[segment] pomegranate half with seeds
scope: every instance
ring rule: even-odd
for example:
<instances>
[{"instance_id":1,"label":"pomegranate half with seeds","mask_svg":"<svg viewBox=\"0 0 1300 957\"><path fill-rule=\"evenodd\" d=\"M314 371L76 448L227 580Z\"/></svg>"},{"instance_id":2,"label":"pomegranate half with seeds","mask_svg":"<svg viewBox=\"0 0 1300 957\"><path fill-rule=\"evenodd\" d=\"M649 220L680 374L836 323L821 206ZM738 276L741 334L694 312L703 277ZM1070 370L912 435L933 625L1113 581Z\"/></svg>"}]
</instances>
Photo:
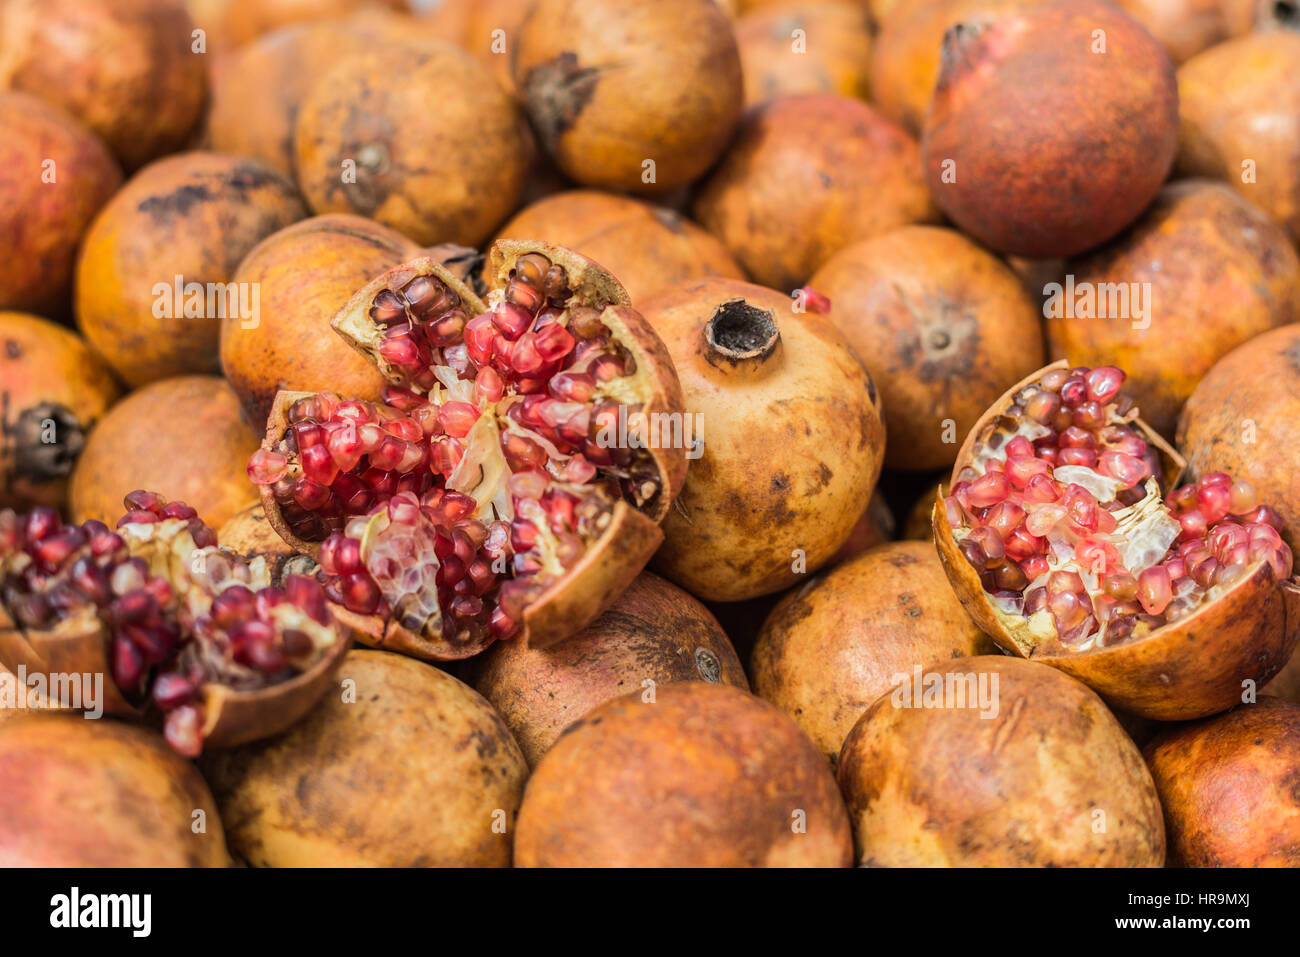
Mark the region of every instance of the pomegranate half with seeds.
<instances>
[{"instance_id":1,"label":"pomegranate half with seeds","mask_svg":"<svg viewBox=\"0 0 1300 957\"><path fill-rule=\"evenodd\" d=\"M496 640L522 634L532 646L547 646L581 629L614 600L646 563L663 538L658 526L685 478L685 450L671 436L682 406L679 383L662 342L629 305L625 291L606 271L569 250L543 243L501 241L490 247L483 275L489 291L487 303L435 261L421 258L384 274L360 291L332 322L337 333L373 359L390 382L378 403L344 399L330 393L280 393L262 447L249 463L249 476L260 486L270 522L297 549L319 557L328 595L365 642L439 661L469 657Z\"/></svg>"},{"instance_id":2,"label":"pomegranate half with seeds","mask_svg":"<svg viewBox=\"0 0 1300 957\"><path fill-rule=\"evenodd\" d=\"M1221 711L1240 701L1244 682L1265 683L1285 665L1300 636L1300 582L1291 577L1293 556L1279 533L1280 520L1249 483L1218 473L1203 474L1196 484L1178 485L1184 462L1139 417L1133 400L1121 391L1125 374L1115 367L1081 368L1060 360L1017 384L976 424L959 453L946 498L941 492L932 515L936 542L951 583L976 623L1008 651L1053 665L1090 685L1112 704L1145 717L1166 720L1192 719Z\"/></svg>"},{"instance_id":3,"label":"pomegranate half with seeds","mask_svg":"<svg viewBox=\"0 0 1300 957\"><path fill-rule=\"evenodd\" d=\"M52 508L39 507L24 515L0 510L0 661L10 668L48 676L105 674L103 711L130 717L148 710L162 712L166 741L179 753L193 758L207 745L231 746L281 731L307 712L328 686L349 644L333 622L323 588L309 576L287 575L282 588L271 586L264 560L245 563L218 546L216 533L187 504L167 501L155 493L136 490L125 498L126 512L114 530L98 520L67 526Z\"/></svg>"}]
</instances>

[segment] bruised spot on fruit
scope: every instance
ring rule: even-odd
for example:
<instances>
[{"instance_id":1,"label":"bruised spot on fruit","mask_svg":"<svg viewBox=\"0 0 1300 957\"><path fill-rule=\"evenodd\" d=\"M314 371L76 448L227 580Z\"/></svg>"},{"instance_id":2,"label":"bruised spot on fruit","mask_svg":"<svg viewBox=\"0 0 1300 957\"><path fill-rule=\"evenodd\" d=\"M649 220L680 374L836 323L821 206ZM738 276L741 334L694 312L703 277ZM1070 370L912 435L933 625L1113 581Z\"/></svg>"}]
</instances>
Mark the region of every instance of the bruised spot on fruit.
<instances>
[{"instance_id":1,"label":"bruised spot on fruit","mask_svg":"<svg viewBox=\"0 0 1300 957\"><path fill-rule=\"evenodd\" d=\"M681 236L690 235L688 231L682 217L671 209L656 207L653 212L654 218L660 223L675 234Z\"/></svg>"},{"instance_id":2,"label":"bruised spot on fruit","mask_svg":"<svg viewBox=\"0 0 1300 957\"><path fill-rule=\"evenodd\" d=\"M21 344L15 340L11 339L7 339L5 345L6 357L10 359L18 359L22 357L23 353Z\"/></svg>"},{"instance_id":3,"label":"bruised spot on fruit","mask_svg":"<svg viewBox=\"0 0 1300 957\"><path fill-rule=\"evenodd\" d=\"M601 69L580 67L575 53L567 51L557 57L530 70L523 79L522 88L529 111L548 150L554 150L559 136L571 128L594 94L599 81Z\"/></svg>"}]
</instances>

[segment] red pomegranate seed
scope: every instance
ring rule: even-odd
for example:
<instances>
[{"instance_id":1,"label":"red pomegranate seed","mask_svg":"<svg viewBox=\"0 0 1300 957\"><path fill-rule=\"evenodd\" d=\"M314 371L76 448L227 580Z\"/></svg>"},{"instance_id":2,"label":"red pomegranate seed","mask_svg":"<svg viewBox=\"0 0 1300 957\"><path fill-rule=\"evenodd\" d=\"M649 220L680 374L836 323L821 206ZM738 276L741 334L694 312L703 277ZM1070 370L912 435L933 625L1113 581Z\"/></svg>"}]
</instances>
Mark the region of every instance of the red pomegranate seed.
<instances>
[{"instance_id":1,"label":"red pomegranate seed","mask_svg":"<svg viewBox=\"0 0 1300 957\"><path fill-rule=\"evenodd\" d=\"M1056 483L1047 473L1034 474L1025 485L1025 500L1029 502L1052 503L1060 500L1060 492Z\"/></svg>"},{"instance_id":2,"label":"red pomegranate seed","mask_svg":"<svg viewBox=\"0 0 1300 957\"><path fill-rule=\"evenodd\" d=\"M185 676L177 674L161 674L155 679L151 691L151 697L158 706L164 710L172 710L189 701L193 698L196 688Z\"/></svg>"},{"instance_id":3,"label":"red pomegranate seed","mask_svg":"<svg viewBox=\"0 0 1300 957\"><path fill-rule=\"evenodd\" d=\"M1059 464L1065 466L1080 466L1088 468L1095 468L1098 463L1098 457L1096 452L1090 449L1074 447L1066 447L1059 450Z\"/></svg>"},{"instance_id":4,"label":"red pomegranate seed","mask_svg":"<svg viewBox=\"0 0 1300 957\"><path fill-rule=\"evenodd\" d=\"M469 403L458 401L450 401L443 404L438 411L438 418L446 433L454 437L461 438L468 434L480 416L479 410Z\"/></svg>"},{"instance_id":5,"label":"red pomegranate seed","mask_svg":"<svg viewBox=\"0 0 1300 957\"><path fill-rule=\"evenodd\" d=\"M323 590L316 581L303 575L290 575L285 579L284 590L286 600L298 607L321 625L329 625L331 620Z\"/></svg>"},{"instance_id":6,"label":"red pomegranate seed","mask_svg":"<svg viewBox=\"0 0 1300 957\"><path fill-rule=\"evenodd\" d=\"M1060 389L1060 394L1063 405L1071 410L1087 399L1087 391L1085 379L1080 375L1072 373L1063 384Z\"/></svg>"},{"instance_id":7,"label":"red pomegranate seed","mask_svg":"<svg viewBox=\"0 0 1300 957\"><path fill-rule=\"evenodd\" d=\"M451 614L458 618L474 618L481 614L484 607L481 599L473 595L461 595L452 601L450 607Z\"/></svg>"},{"instance_id":8,"label":"red pomegranate seed","mask_svg":"<svg viewBox=\"0 0 1300 957\"><path fill-rule=\"evenodd\" d=\"M998 472L989 472L977 479L972 484L968 492L970 504L978 509L994 505L1004 500L1010 495L1012 487L1010 480L1005 474Z\"/></svg>"},{"instance_id":9,"label":"red pomegranate seed","mask_svg":"<svg viewBox=\"0 0 1300 957\"><path fill-rule=\"evenodd\" d=\"M494 403L500 400L504 394L505 384L501 376L489 366L480 369L475 379L475 390L476 396L479 400Z\"/></svg>"},{"instance_id":10,"label":"red pomegranate seed","mask_svg":"<svg viewBox=\"0 0 1300 957\"><path fill-rule=\"evenodd\" d=\"M418 499L410 492L396 494L388 503L387 508L390 520L395 524L413 526L418 523L420 516L420 505Z\"/></svg>"},{"instance_id":11,"label":"red pomegranate seed","mask_svg":"<svg viewBox=\"0 0 1300 957\"><path fill-rule=\"evenodd\" d=\"M1037 554L1043 553L1046 544L1044 538L1033 535L1026 527L1022 526L1013 530L1005 541L1006 554L1020 563Z\"/></svg>"},{"instance_id":12,"label":"red pomegranate seed","mask_svg":"<svg viewBox=\"0 0 1300 957\"><path fill-rule=\"evenodd\" d=\"M322 485L330 485L337 476L339 468L326 445L316 445L300 451L299 460L304 475L309 481Z\"/></svg>"},{"instance_id":13,"label":"red pomegranate seed","mask_svg":"<svg viewBox=\"0 0 1300 957\"><path fill-rule=\"evenodd\" d=\"M1054 391L1038 390L1023 401L1023 407L1026 415L1033 420L1044 425L1052 422L1060 409L1060 397Z\"/></svg>"},{"instance_id":14,"label":"red pomegranate seed","mask_svg":"<svg viewBox=\"0 0 1300 957\"><path fill-rule=\"evenodd\" d=\"M62 526L61 520L56 510L47 506L37 506L28 514L24 530L25 535L28 542L37 542L57 532Z\"/></svg>"},{"instance_id":15,"label":"red pomegranate seed","mask_svg":"<svg viewBox=\"0 0 1300 957\"><path fill-rule=\"evenodd\" d=\"M431 453L430 466L433 471L448 476L452 474L464 455L464 446L458 439L448 436L441 436L436 439L431 447Z\"/></svg>"},{"instance_id":16,"label":"red pomegranate seed","mask_svg":"<svg viewBox=\"0 0 1300 957\"><path fill-rule=\"evenodd\" d=\"M1121 568L1107 574L1102 580L1102 587L1106 594L1115 599L1121 601L1136 600L1138 583L1132 574L1125 569Z\"/></svg>"},{"instance_id":17,"label":"red pomegranate seed","mask_svg":"<svg viewBox=\"0 0 1300 957\"><path fill-rule=\"evenodd\" d=\"M508 484L511 494L518 499L540 499L549 488L550 482L545 473L532 469L512 473L508 480Z\"/></svg>"},{"instance_id":18,"label":"red pomegranate seed","mask_svg":"<svg viewBox=\"0 0 1300 957\"><path fill-rule=\"evenodd\" d=\"M351 611L361 614L370 614L376 611L382 596L377 584L365 572L355 572L344 577L340 585L342 604Z\"/></svg>"},{"instance_id":19,"label":"red pomegranate seed","mask_svg":"<svg viewBox=\"0 0 1300 957\"><path fill-rule=\"evenodd\" d=\"M981 526L972 530L966 541L978 546L988 561L995 562L1003 558L1006 553L1002 538L992 529L986 526Z\"/></svg>"},{"instance_id":20,"label":"red pomegranate seed","mask_svg":"<svg viewBox=\"0 0 1300 957\"><path fill-rule=\"evenodd\" d=\"M1234 515L1241 515L1249 512L1257 506L1257 493L1253 485L1243 480L1230 485L1230 513Z\"/></svg>"},{"instance_id":21,"label":"red pomegranate seed","mask_svg":"<svg viewBox=\"0 0 1300 957\"><path fill-rule=\"evenodd\" d=\"M509 536L511 548L517 553L527 552L535 546L538 533L537 528L530 522L521 518L517 518L510 523Z\"/></svg>"},{"instance_id":22,"label":"red pomegranate seed","mask_svg":"<svg viewBox=\"0 0 1300 957\"><path fill-rule=\"evenodd\" d=\"M247 472L252 482L259 485L271 485L283 477L287 470L288 460L283 454L264 449L257 449L250 458L247 467Z\"/></svg>"},{"instance_id":23,"label":"red pomegranate seed","mask_svg":"<svg viewBox=\"0 0 1300 957\"><path fill-rule=\"evenodd\" d=\"M1196 540L1203 539L1207 531L1207 522L1205 516L1197 509L1192 509L1177 516L1181 529L1179 538L1183 540L1191 539Z\"/></svg>"},{"instance_id":24,"label":"red pomegranate seed","mask_svg":"<svg viewBox=\"0 0 1300 957\"><path fill-rule=\"evenodd\" d=\"M1007 443L1003 451L1007 460L1009 460L1014 457L1032 457L1034 453L1032 445L1028 439L1020 435L1016 435Z\"/></svg>"},{"instance_id":25,"label":"red pomegranate seed","mask_svg":"<svg viewBox=\"0 0 1300 957\"><path fill-rule=\"evenodd\" d=\"M1126 378L1126 374L1118 368L1111 366L1102 366L1090 370L1085 377L1086 391L1089 399L1104 405L1112 400L1119 392Z\"/></svg>"},{"instance_id":26,"label":"red pomegranate seed","mask_svg":"<svg viewBox=\"0 0 1300 957\"><path fill-rule=\"evenodd\" d=\"M113 641L113 679L120 689L134 691L144 674L145 663L142 656L135 646L123 636L118 636Z\"/></svg>"},{"instance_id":27,"label":"red pomegranate seed","mask_svg":"<svg viewBox=\"0 0 1300 957\"><path fill-rule=\"evenodd\" d=\"M514 635L518 629L517 623L511 619L503 607L497 606L492 610L489 620L489 635L498 640L504 640Z\"/></svg>"},{"instance_id":28,"label":"red pomegranate seed","mask_svg":"<svg viewBox=\"0 0 1300 957\"><path fill-rule=\"evenodd\" d=\"M378 350L381 357L391 364L403 368L410 368L418 366L421 361L419 346L411 338L404 336L393 336L382 340Z\"/></svg>"},{"instance_id":29,"label":"red pomegranate seed","mask_svg":"<svg viewBox=\"0 0 1300 957\"><path fill-rule=\"evenodd\" d=\"M1231 489L1230 484L1207 484L1203 478L1197 493L1197 503L1199 512L1203 515L1207 524L1213 524L1223 519L1229 513L1231 502Z\"/></svg>"},{"instance_id":30,"label":"red pomegranate seed","mask_svg":"<svg viewBox=\"0 0 1300 957\"><path fill-rule=\"evenodd\" d=\"M543 296L541 290L516 279L511 279L506 286L505 299L509 302L518 306L526 311L531 315L536 313L543 304Z\"/></svg>"},{"instance_id":31,"label":"red pomegranate seed","mask_svg":"<svg viewBox=\"0 0 1300 957\"><path fill-rule=\"evenodd\" d=\"M197 708L189 703L168 712L164 727L164 736L170 747L180 755L190 758L198 757L202 749L201 726L201 717Z\"/></svg>"},{"instance_id":32,"label":"red pomegranate seed","mask_svg":"<svg viewBox=\"0 0 1300 957\"><path fill-rule=\"evenodd\" d=\"M1157 565L1142 571L1138 576L1137 599L1148 614L1159 615L1163 613L1173 598L1171 579L1167 567Z\"/></svg>"},{"instance_id":33,"label":"red pomegranate seed","mask_svg":"<svg viewBox=\"0 0 1300 957\"><path fill-rule=\"evenodd\" d=\"M499 304L491 310L489 314L493 324L503 337L512 342L519 339L532 325L535 316L531 312L512 302L506 301Z\"/></svg>"},{"instance_id":34,"label":"red pomegranate seed","mask_svg":"<svg viewBox=\"0 0 1300 957\"><path fill-rule=\"evenodd\" d=\"M561 360L571 352L576 344L574 337L563 327L558 324L551 324L539 330L536 335L535 344L537 350L546 362L555 362Z\"/></svg>"},{"instance_id":35,"label":"red pomegranate seed","mask_svg":"<svg viewBox=\"0 0 1300 957\"><path fill-rule=\"evenodd\" d=\"M491 361L493 344L496 334L491 318L491 313L484 313L470 320L466 325L464 332L464 344L466 348L468 357L479 366L485 366Z\"/></svg>"},{"instance_id":36,"label":"red pomegranate seed","mask_svg":"<svg viewBox=\"0 0 1300 957\"><path fill-rule=\"evenodd\" d=\"M406 319L405 308L405 302L401 294L392 290L382 290L375 298L368 314L378 324L386 326Z\"/></svg>"}]
</instances>

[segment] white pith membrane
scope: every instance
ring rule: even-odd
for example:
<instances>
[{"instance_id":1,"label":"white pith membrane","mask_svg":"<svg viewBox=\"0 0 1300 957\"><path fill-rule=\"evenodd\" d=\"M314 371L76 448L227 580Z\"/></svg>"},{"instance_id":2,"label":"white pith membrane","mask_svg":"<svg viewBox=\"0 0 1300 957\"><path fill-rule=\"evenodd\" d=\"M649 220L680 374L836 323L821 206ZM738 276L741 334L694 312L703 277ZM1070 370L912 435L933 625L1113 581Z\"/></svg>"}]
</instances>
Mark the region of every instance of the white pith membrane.
<instances>
[{"instance_id":1,"label":"white pith membrane","mask_svg":"<svg viewBox=\"0 0 1300 957\"><path fill-rule=\"evenodd\" d=\"M255 455L248 469L254 483L269 486L289 531L305 541L323 541L319 560L330 599L359 614L379 614L420 635L461 645L514 635L529 603L574 567L611 525L616 501L651 509L661 489L659 467L649 449L649 423L639 414L653 394L653 381L624 344L616 313L587 306L570 291L564 269L535 253L520 257L505 287L489 294L487 311L474 316L452 288L424 274L375 294L366 323L351 322L344 336L370 353L394 384L377 404L340 399L329 393L310 394L292 404L281 441Z\"/></svg>"},{"instance_id":2,"label":"white pith membrane","mask_svg":"<svg viewBox=\"0 0 1300 957\"><path fill-rule=\"evenodd\" d=\"M50 509L37 510L25 517L8 510L0 512L0 598L8 614L30 640L46 634L52 640L73 640L80 634L101 642L112 680L129 703L139 707L150 701L166 714L165 736L176 750L191 757L202 749L202 687L213 683L237 691L254 691L287 681L313 666L338 639L321 588L309 579L294 575L288 591L271 586L264 558L243 561L216 544L216 534L183 503L168 503L154 493L136 492L127 497L128 512L113 531L99 521L65 526Z\"/></svg>"},{"instance_id":3,"label":"white pith membrane","mask_svg":"<svg viewBox=\"0 0 1300 957\"><path fill-rule=\"evenodd\" d=\"M1011 637L1025 654L1078 653L1142 638L1162 626L1183 619L1243 581L1260 562L1268 562L1277 581L1289 577L1292 557L1277 531L1281 522L1271 508L1260 506L1250 485L1216 473L1163 496L1160 458L1137 428L1138 408L1119 390L1124 373L1106 366L1098 369L1054 369L1017 392L1005 412L991 421L973 443L970 464L959 472L944 503L945 515L963 556L979 575L988 600Z\"/></svg>"}]
</instances>

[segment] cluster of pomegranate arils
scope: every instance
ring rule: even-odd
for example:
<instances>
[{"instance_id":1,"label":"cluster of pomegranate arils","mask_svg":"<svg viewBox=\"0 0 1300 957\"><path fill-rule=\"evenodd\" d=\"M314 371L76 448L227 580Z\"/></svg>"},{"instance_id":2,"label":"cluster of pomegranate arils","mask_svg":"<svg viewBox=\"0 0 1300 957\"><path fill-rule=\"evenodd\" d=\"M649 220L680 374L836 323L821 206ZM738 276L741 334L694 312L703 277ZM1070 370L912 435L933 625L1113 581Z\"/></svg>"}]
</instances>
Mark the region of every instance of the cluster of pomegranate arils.
<instances>
[{"instance_id":1,"label":"cluster of pomegranate arils","mask_svg":"<svg viewBox=\"0 0 1300 957\"><path fill-rule=\"evenodd\" d=\"M1255 563L1266 562L1278 582L1290 576L1292 557L1279 532L1281 521L1275 510L1259 503L1253 486L1220 473L1208 474L1160 499L1161 460L1133 425L1138 413L1131 398L1120 391L1126 375L1115 367L1052 369L1035 383L1022 388L977 449L972 464L959 471L945 500L946 519L957 532L958 547L1001 612L1031 617L1047 612L1063 649L1075 651L1116 643L1188 616L1216 592L1240 580Z\"/></svg>"},{"instance_id":2,"label":"cluster of pomegranate arils","mask_svg":"<svg viewBox=\"0 0 1300 957\"><path fill-rule=\"evenodd\" d=\"M126 511L114 530L97 520L65 525L53 509L40 507L23 516L9 510L0 511L0 600L16 624L25 630L52 631L91 612L108 637L107 655L112 681L133 706L151 700L165 715L164 735L175 750L190 757L202 748L199 688L213 680L237 690L250 690L278 683L300 672L296 665L316 652L316 640L299 629L275 627L272 608L290 602L324 628L332 626L325 595L318 582L303 576L289 576L284 588L258 586L256 571L218 550L216 533L184 502L168 502L155 492L135 491L125 497Z\"/></svg>"},{"instance_id":3,"label":"cluster of pomegranate arils","mask_svg":"<svg viewBox=\"0 0 1300 957\"><path fill-rule=\"evenodd\" d=\"M611 438L639 407L602 394L602 389L636 372L635 358L610 335L597 309L573 302L565 269L536 252L519 257L503 292L486 311L469 318L460 296L435 276L421 275L375 296L368 313L380 332L379 355L405 384L385 386L379 402L345 400L327 391L300 398L288 409L286 430L276 446L255 452L247 468L254 483L269 487L290 533L305 541L322 541L319 560L330 599L359 614L379 614L417 632L436 621L443 636L459 643L516 634L525 608L608 524L613 502L622 496L642 505L657 493L660 478L652 458Z\"/></svg>"}]
</instances>

